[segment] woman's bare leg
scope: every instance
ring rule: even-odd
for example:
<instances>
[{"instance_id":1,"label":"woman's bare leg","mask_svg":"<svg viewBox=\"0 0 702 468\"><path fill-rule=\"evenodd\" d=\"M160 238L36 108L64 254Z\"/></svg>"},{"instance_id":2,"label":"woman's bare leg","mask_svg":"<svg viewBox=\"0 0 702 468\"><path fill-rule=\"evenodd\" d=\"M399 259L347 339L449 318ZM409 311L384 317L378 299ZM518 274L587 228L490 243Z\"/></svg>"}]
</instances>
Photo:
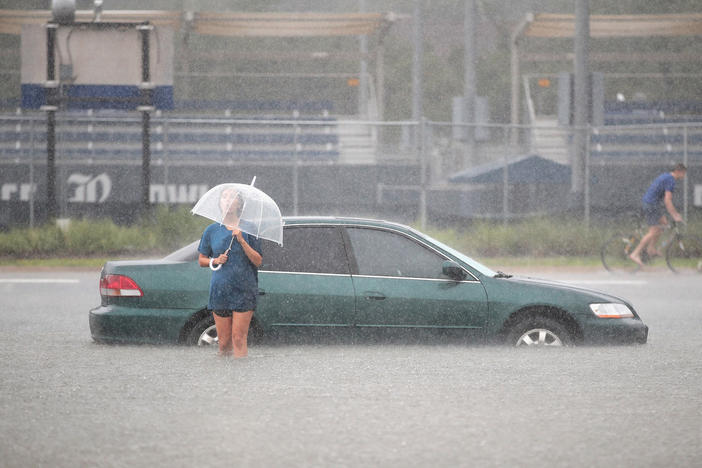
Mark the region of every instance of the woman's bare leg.
<instances>
[{"instance_id":1,"label":"woman's bare leg","mask_svg":"<svg viewBox=\"0 0 702 468\"><path fill-rule=\"evenodd\" d=\"M213 313L217 332L219 349L219 355L232 354L232 317L221 317Z\"/></svg>"},{"instance_id":2,"label":"woman's bare leg","mask_svg":"<svg viewBox=\"0 0 702 468\"><path fill-rule=\"evenodd\" d=\"M247 343L247 339L250 323L253 315L253 311L249 311L245 312L233 312L232 331L232 338L234 354L234 358L246 357L248 353Z\"/></svg>"}]
</instances>

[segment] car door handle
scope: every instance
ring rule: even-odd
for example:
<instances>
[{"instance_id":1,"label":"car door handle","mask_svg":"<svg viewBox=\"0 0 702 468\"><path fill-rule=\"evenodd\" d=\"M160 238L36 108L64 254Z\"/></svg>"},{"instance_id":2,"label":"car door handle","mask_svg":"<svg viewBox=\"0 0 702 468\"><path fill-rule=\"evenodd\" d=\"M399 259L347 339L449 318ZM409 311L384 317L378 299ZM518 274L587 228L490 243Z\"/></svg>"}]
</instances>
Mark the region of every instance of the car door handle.
<instances>
[{"instance_id":1,"label":"car door handle","mask_svg":"<svg viewBox=\"0 0 702 468\"><path fill-rule=\"evenodd\" d=\"M387 299L385 295L379 292L372 291L368 291L364 293L366 299L373 300L382 300Z\"/></svg>"},{"instance_id":2,"label":"car door handle","mask_svg":"<svg viewBox=\"0 0 702 468\"><path fill-rule=\"evenodd\" d=\"M265 295L266 294L265 290L261 289L258 290L258 295L261 296Z\"/></svg>"}]
</instances>

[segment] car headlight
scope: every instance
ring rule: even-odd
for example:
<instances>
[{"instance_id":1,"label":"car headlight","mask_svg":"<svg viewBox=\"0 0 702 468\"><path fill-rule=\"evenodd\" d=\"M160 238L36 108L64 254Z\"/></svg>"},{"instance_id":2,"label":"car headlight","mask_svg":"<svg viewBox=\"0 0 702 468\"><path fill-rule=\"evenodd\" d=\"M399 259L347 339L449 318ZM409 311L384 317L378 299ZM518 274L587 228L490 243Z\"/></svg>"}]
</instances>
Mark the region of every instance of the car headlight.
<instances>
[{"instance_id":1,"label":"car headlight","mask_svg":"<svg viewBox=\"0 0 702 468\"><path fill-rule=\"evenodd\" d=\"M597 303L595 304L590 304L590 308L594 314L601 318L625 318L634 317L634 315L630 308L624 304L618 303Z\"/></svg>"}]
</instances>

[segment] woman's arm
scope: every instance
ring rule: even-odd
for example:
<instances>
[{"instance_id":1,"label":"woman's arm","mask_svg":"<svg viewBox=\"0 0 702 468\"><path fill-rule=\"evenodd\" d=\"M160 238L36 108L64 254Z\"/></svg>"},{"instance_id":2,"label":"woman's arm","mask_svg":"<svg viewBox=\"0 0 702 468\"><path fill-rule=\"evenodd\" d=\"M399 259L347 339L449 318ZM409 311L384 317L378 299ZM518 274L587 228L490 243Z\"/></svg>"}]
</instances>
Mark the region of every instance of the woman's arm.
<instances>
[{"instance_id":1,"label":"woman's arm","mask_svg":"<svg viewBox=\"0 0 702 468\"><path fill-rule=\"evenodd\" d=\"M204 267L209 267L210 258L201 253L200 253L198 258L198 262L199 266ZM226 263L228 257L224 253L219 256L213 258L213 266L221 264Z\"/></svg>"},{"instance_id":2,"label":"woman's arm","mask_svg":"<svg viewBox=\"0 0 702 468\"><path fill-rule=\"evenodd\" d=\"M249 245L243 237L243 233L239 230L235 235L243 250L247 257L254 266L260 267L262 263L262 257L260 253L259 253Z\"/></svg>"},{"instance_id":3,"label":"woman's arm","mask_svg":"<svg viewBox=\"0 0 702 468\"><path fill-rule=\"evenodd\" d=\"M201 267L206 267L210 266L210 259L209 255L214 253L211 248L211 231L210 226L204 230L198 249L199 254L198 259L198 265ZM221 255L212 259L213 265L221 264L227 262L227 257ZM206 252L208 254L203 254L202 252Z\"/></svg>"}]
</instances>

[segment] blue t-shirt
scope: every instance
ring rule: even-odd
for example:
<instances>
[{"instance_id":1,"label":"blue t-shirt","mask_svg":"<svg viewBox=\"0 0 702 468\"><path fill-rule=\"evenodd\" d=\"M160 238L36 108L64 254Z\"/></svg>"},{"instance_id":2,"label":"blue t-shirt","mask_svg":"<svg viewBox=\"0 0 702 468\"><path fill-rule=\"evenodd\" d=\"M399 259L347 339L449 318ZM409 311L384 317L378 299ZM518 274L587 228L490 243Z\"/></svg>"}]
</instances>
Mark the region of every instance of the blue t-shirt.
<instances>
[{"instance_id":1,"label":"blue t-shirt","mask_svg":"<svg viewBox=\"0 0 702 468\"><path fill-rule=\"evenodd\" d=\"M241 245L236 239L232 240L232 232L223 225L215 223L208 226L203 233L198 249L199 252L208 257L217 257L226 251L231 244L231 250L228 255L228 261L219 269L213 272L210 284L208 310L229 310L242 311L255 310L256 300L258 292L258 282L257 269L246 256ZM253 235L243 232L243 238L257 252L261 253L261 241Z\"/></svg>"},{"instance_id":2,"label":"blue t-shirt","mask_svg":"<svg viewBox=\"0 0 702 468\"><path fill-rule=\"evenodd\" d=\"M651 205L658 204L663 200L666 191L674 192L676 181L672 174L667 172L660 175L654 180L644 195L642 199L643 202Z\"/></svg>"}]
</instances>

